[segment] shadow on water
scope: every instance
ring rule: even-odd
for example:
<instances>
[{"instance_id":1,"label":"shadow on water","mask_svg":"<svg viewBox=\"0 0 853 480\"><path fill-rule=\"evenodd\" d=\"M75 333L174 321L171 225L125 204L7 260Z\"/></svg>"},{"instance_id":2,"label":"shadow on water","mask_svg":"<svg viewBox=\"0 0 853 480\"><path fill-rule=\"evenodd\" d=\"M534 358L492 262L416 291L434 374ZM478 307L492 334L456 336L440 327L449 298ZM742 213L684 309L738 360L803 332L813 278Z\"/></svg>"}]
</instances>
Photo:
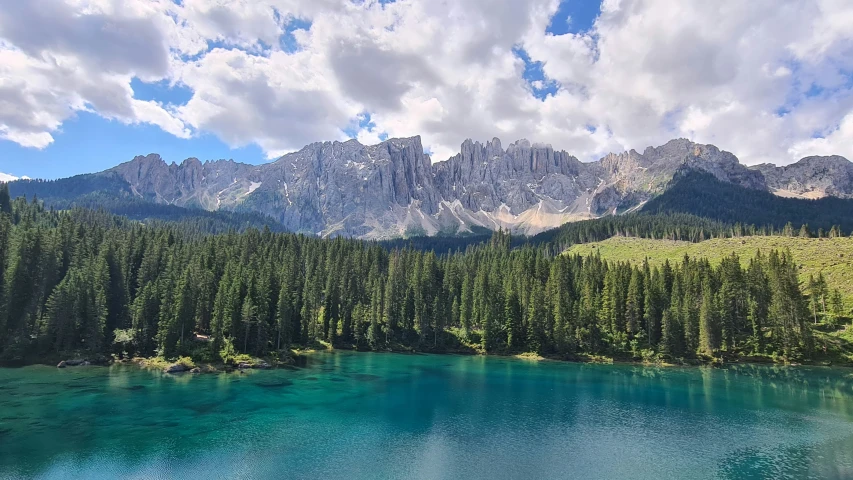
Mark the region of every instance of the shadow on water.
<instances>
[{"instance_id":1,"label":"shadow on water","mask_svg":"<svg viewBox=\"0 0 853 480\"><path fill-rule=\"evenodd\" d=\"M266 389L279 389L291 386L293 385L293 382L289 380L280 380L276 381L263 381L254 383L255 386Z\"/></svg>"}]
</instances>

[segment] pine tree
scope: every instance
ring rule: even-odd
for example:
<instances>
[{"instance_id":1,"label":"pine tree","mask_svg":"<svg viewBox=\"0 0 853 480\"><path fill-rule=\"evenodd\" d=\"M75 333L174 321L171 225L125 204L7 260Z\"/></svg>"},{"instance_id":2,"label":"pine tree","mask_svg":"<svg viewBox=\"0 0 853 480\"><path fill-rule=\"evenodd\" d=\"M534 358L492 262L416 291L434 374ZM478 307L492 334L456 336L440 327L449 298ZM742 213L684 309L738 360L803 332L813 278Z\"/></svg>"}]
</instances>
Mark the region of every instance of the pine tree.
<instances>
[{"instance_id":1,"label":"pine tree","mask_svg":"<svg viewBox=\"0 0 853 480\"><path fill-rule=\"evenodd\" d=\"M368 328L367 337L367 342L371 349L375 350L379 349L381 342L381 328L379 324L379 317L376 313L370 316L370 323Z\"/></svg>"},{"instance_id":2,"label":"pine tree","mask_svg":"<svg viewBox=\"0 0 853 480\"><path fill-rule=\"evenodd\" d=\"M292 330L293 324L293 316L292 295L290 289L289 280L285 279L281 284L278 297L277 312L277 331L276 350L281 350L283 346L291 345L293 339L293 334Z\"/></svg>"},{"instance_id":3,"label":"pine tree","mask_svg":"<svg viewBox=\"0 0 853 480\"><path fill-rule=\"evenodd\" d=\"M815 326L818 322L817 316L820 304L820 287L817 281L812 274L810 276L807 285L807 289L809 293L809 304Z\"/></svg>"},{"instance_id":4,"label":"pine tree","mask_svg":"<svg viewBox=\"0 0 853 480\"><path fill-rule=\"evenodd\" d=\"M528 327L528 346L531 351L542 354L546 345L546 340L544 337L544 318L546 313L542 288L538 285L535 285L531 292L531 297L528 309L527 321Z\"/></svg>"},{"instance_id":5,"label":"pine tree","mask_svg":"<svg viewBox=\"0 0 853 480\"><path fill-rule=\"evenodd\" d=\"M634 269L631 275L627 292L626 305L626 331L631 339L640 329L640 322L643 317L643 313L642 309L644 304L644 300L642 287L643 283L642 276L640 270Z\"/></svg>"},{"instance_id":6,"label":"pine tree","mask_svg":"<svg viewBox=\"0 0 853 480\"><path fill-rule=\"evenodd\" d=\"M703 285L702 298L699 321L699 348L698 353L710 356L714 355L719 349L718 324L717 309L713 292L709 281L705 281Z\"/></svg>"},{"instance_id":7,"label":"pine tree","mask_svg":"<svg viewBox=\"0 0 853 480\"><path fill-rule=\"evenodd\" d=\"M243 345L242 352L249 352L249 346L248 342L251 330L257 319L256 314L257 310L250 296L247 296L243 304L240 315L241 325L243 332Z\"/></svg>"},{"instance_id":8,"label":"pine tree","mask_svg":"<svg viewBox=\"0 0 853 480\"><path fill-rule=\"evenodd\" d=\"M660 344L660 348L663 353L676 357L683 355L683 336L677 316L677 310L673 309L667 309L662 316L662 339Z\"/></svg>"},{"instance_id":9,"label":"pine tree","mask_svg":"<svg viewBox=\"0 0 853 480\"><path fill-rule=\"evenodd\" d=\"M132 328L134 332L134 338L138 351L143 355L149 355L153 354L155 347L154 337L155 337L157 330L156 320L159 314L162 296L156 282L152 282L145 285L139 290L132 309Z\"/></svg>"},{"instance_id":10,"label":"pine tree","mask_svg":"<svg viewBox=\"0 0 853 480\"><path fill-rule=\"evenodd\" d=\"M470 334L472 327L472 291L473 287L471 278L469 275L465 275L461 291L459 314L463 338L470 338Z\"/></svg>"},{"instance_id":11,"label":"pine tree","mask_svg":"<svg viewBox=\"0 0 853 480\"><path fill-rule=\"evenodd\" d=\"M185 345L188 340L186 337L189 333L189 322L193 318L195 301L194 294L192 287L193 282L190 272L186 271L182 276L177 285L177 289L169 302L174 305L173 310L168 313L165 318L161 320L158 333L158 343L164 357L169 358L174 357Z\"/></svg>"},{"instance_id":12,"label":"pine tree","mask_svg":"<svg viewBox=\"0 0 853 480\"><path fill-rule=\"evenodd\" d=\"M0 214L12 214L12 204L9 192L8 185L5 183L0 183Z\"/></svg>"},{"instance_id":13,"label":"pine tree","mask_svg":"<svg viewBox=\"0 0 853 480\"><path fill-rule=\"evenodd\" d=\"M644 267L644 302L643 317L646 328L647 341L650 346L656 346L660 340L661 334L661 317L663 288L661 275L657 269L652 273L649 269L648 262Z\"/></svg>"},{"instance_id":14,"label":"pine tree","mask_svg":"<svg viewBox=\"0 0 853 480\"><path fill-rule=\"evenodd\" d=\"M748 296L748 316L751 327L751 342L755 353L764 353L764 329L768 324L768 315L771 298L771 292L768 284L769 280L765 272L763 257L760 252L750 262L747 272Z\"/></svg>"},{"instance_id":15,"label":"pine tree","mask_svg":"<svg viewBox=\"0 0 853 480\"><path fill-rule=\"evenodd\" d=\"M719 289L721 334L721 347L727 350L733 350L736 346L737 332L742 331L746 323L748 297L743 272L741 268L740 258L733 254L722 260L719 268L721 284Z\"/></svg>"},{"instance_id":16,"label":"pine tree","mask_svg":"<svg viewBox=\"0 0 853 480\"><path fill-rule=\"evenodd\" d=\"M523 348L525 341L525 335L523 330L521 309L517 293L512 290L505 295L504 316L507 334L507 345L511 351L518 351Z\"/></svg>"},{"instance_id":17,"label":"pine tree","mask_svg":"<svg viewBox=\"0 0 853 480\"><path fill-rule=\"evenodd\" d=\"M838 238L843 236L841 232L840 227L837 225L833 225L830 230L828 236L830 238Z\"/></svg>"},{"instance_id":18,"label":"pine tree","mask_svg":"<svg viewBox=\"0 0 853 480\"><path fill-rule=\"evenodd\" d=\"M846 314L843 298L841 292L837 289L835 289L832 294L830 305L831 313L833 320L833 324L837 325Z\"/></svg>"}]
</instances>

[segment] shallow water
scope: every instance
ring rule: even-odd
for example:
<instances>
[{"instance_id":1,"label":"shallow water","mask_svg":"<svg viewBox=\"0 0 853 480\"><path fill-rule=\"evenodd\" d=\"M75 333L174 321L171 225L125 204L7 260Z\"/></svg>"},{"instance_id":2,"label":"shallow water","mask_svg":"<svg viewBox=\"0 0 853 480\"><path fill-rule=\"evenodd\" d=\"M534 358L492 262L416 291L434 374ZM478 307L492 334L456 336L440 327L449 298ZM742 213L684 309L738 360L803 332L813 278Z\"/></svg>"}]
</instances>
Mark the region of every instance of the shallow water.
<instances>
[{"instance_id":1,"label":"shallow water","mask_svg":"<svg viewBox=\"0 0 853 480\"><path fill-rule=\"evenodd\" d=\"M453 478L656 478L853 478L853 371L843 369L742 366L726 369L590 365L467 356L403 355L340 352L311 355L305 368L232 374L171 376L127 366L56 368L40 366L0 370L0 478L419 478L430 479Z\"/></svg>"}]
</instances>

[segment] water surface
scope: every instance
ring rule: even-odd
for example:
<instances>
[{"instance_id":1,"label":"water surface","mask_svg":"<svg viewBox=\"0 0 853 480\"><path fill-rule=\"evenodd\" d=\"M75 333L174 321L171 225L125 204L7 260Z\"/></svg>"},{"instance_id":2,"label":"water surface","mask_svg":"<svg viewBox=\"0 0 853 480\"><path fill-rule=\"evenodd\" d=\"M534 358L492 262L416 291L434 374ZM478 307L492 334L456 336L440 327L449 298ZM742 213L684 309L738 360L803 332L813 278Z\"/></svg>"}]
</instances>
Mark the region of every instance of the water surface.
<instances>
[{"instance_id":1,"label":"water surface","mask_svg":"<svg viewBox=\"0 0 853 480\"><path fill-rule=\"evenodd\" d=\"M847 369L742 366L726 369L592 365L462 356L376 354L344 352L312 355L304 368L235 374L170 376L126 366L58 368L40 366L0 370L0 478L424 478L590 478L734 478L853 478L853 378Z\"/></svg>"}]
</instances>

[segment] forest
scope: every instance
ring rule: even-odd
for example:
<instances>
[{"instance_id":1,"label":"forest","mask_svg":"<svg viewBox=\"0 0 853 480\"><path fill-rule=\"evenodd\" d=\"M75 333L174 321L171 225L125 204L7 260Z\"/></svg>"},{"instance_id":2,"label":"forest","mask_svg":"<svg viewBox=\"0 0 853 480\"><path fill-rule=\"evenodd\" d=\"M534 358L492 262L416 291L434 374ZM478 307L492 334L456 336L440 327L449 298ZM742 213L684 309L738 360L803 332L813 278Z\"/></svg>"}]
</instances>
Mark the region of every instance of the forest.
<instances>
[{"instance_id":1,"label":"forest","mask_svg":"<svg viewBox=\"0 0 853 480\"><path fill-rule=\"evenodd\" d=\"M71 355L191 357L200 361L225 362L240 353L259 357L278 356L295 346L330 345L340 348L510 354L530 352L549 357L573 359L594 355L623 359L707 359L737 356L765 356L792 362L816 357L823 348L815 340L813 322L838 323L846 321L845 306L833 300L838 296L816 281L804 291L797 281L797 266L788 252L761 252L744 264L734 255L714 266L700 257L657 266L610 263L595 255L584 257L554 254L554 243L514 245L510 234L498 230L485 242L447 253L340 238L324 239L254 228L215 235L181 222L142 223L93 209L48 210L37 200L10 199L8 188L0 183L0 359L33 361ZM690 226L689 216L660 216L645 225L655 225L654 234L672 234ZM695 231L722 225L696 219Z\"/></svg>"}]
</instances>

